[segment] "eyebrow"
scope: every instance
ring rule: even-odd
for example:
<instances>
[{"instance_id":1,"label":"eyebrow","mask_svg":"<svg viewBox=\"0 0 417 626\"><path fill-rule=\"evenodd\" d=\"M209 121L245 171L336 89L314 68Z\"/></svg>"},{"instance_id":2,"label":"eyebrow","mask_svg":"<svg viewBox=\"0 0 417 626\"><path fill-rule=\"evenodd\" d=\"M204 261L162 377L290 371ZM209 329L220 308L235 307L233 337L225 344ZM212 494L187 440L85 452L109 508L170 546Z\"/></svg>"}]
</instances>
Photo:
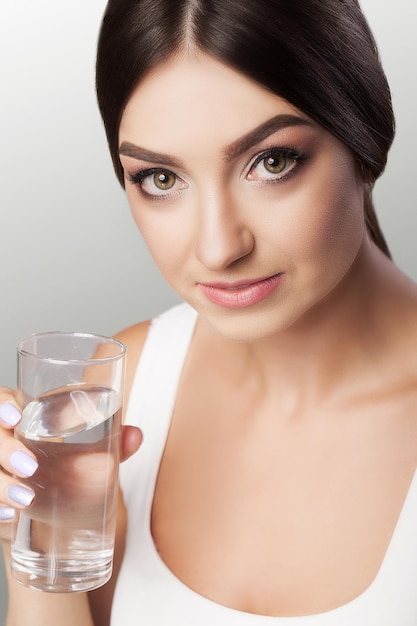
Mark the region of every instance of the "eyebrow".
<instances>
[{"instance_id":1,"label":"eyebrow","mask_svg":"<svg viewBox=\"0 0 417 626\"><path fill-rule=\"evenodd\" d=\"M226 161L232 161L252 147L273 133L288 127L297 126L313 126L313 123L308 120L298 116L289 114L279 114L268 120L235 141L225 148L224 153L224 157ZM185 168L184 163L177 158L168 154L159 153L136 145L127 141L123 141L120 146L119 151L119 155L127 156L136 159L176 168Z\"/></svg>"},{"instance_id":2,"label":"eyebrow","mask_svg":"<svg viewBox=\"0 0 417 626\"><path fill-rule=\"evenodd\" d=\"M293 126L307 126L312 127L314 123L304 118L295 115L287 114L279 114L268 120L235 141L224 150L225 160L228 161L235 159L252 147L275 132Z\"/></svg>"},{"instance_id":3,"label":"eyebrow","mask_svg":"<svg viewBox=\"0 0 417 626\"><path fill-rule=\"evenodd\" d=\"M158 153L133 144L127 141L123 141L119 148L119 155L122 155L134 158L134 159L141 160L177 168L184 168L183 162L176 158L167 154Z\"/></svg>"}]
</instances>

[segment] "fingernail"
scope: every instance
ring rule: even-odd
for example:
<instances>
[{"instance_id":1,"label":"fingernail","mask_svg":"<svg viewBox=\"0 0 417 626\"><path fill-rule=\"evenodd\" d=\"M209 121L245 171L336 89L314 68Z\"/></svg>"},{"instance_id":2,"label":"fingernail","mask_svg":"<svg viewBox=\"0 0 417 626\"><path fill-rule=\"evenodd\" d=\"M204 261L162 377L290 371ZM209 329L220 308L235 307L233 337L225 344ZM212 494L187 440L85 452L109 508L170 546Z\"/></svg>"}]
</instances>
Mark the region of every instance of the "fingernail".
<instances>
[{"instance_id":1,"label":"fingernail","mask_svg":"<svg viewBox=\"0 0 417 626\"><path fill-rule=\"evenodd\" d=\"M20 485L14 485L8 488L7 494L10 499L11 500L19 505L28 506L31 504L36 494L30 489L24 487Z\"/></svg>"},{"instance_id":2,"label":"fingernail","mask_svg":"<svg viewBox=\"0 0 417 626\"><path fill-rule=\"evenodd\" d=\"M24 452L20 451L14 451L10 457L10 463L14 469L24 475L29 477L33 475L38 468L38 464L36 460L32 457Z\"/></svg>"},{"instance_id":3,"label":"fingernail","mask_svg":"<svg viewBox=\"0 0 417 626\"><path fill-rule=\"evenodd\" d=\"M13 519L15 515L15 511L12 507L4 506L0 506L0 521L5 521Z\"/></svg>"},{"instance_id":4,"label":"fingernail","mask_svg":"<svg viewBox=\"0 0 417 626\"><path fill-rule=\"evenodd\" d=\"M7 402L0 405L0 419L5 423L11 426L15 426L21 419L21 415L17 408L10 402Z\"/></svg>"}]
</instances>

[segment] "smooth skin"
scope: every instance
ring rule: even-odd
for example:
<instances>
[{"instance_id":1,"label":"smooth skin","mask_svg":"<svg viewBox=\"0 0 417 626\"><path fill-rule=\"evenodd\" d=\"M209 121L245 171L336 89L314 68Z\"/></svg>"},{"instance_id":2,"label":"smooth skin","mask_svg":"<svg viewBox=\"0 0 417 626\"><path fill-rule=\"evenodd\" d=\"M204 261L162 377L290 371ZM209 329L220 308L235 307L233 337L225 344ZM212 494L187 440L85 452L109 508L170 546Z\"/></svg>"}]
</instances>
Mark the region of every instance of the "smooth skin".
<instances>
[{"instance_id":1,"label":"smooth skin","mask_svg":"<svg viewBox=\"0 0 417 626\"><path fill-rule=\"evenodd\" d=\"M290 616L323 612L345 604L362 593L375 580L417 465L417 379L414 338L417 334L417 288L370 241L364 225L363 198L370 181L362 180L353 156L343 144L287 102L215 60L190 52L163 64L137 86L123 114L120 129L121 160L125 171L127 196L135 220L164 277L174 290L200 314L181 380L172 423L161 464L152 510L152 532L162 559L178 578L198 593L227 606L263 615ZM91 614L82 593L66 597L67 611L59 610L59 624L70 609L72 622L101 626L108 625L112 592L123 553L126 511L120 503L115 575L110 585L90 595ZM118 335L128 348L128 389L146 336L147 324L139 324ZM23 626L23 611L31 612L33 593L11 583L9 626ZM58 623L54 598L35 595L46 625ZM0 429L0 463L6 467L11 447L11 429ZM259 300L263 280L278 276L275 290ZM131 431L123 455L127 456L137 448L139 437ZM9 478L0 473L0 494Z\"/></svg>"}]
</instances>

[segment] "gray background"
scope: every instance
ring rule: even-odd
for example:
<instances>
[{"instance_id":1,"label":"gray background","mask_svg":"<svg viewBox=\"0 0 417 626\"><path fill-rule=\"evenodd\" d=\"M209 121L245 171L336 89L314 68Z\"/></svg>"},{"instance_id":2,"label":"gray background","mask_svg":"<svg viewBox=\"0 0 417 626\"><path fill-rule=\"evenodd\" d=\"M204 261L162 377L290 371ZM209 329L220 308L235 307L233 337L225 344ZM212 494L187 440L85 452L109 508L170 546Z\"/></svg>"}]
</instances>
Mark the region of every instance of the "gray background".
<instances>
[{"instance_id":1,"label":"gray background","mask_svg":"<svg viewBox=\"0 0 417 626\"><path fill-rule=\"evenodd\" d=\"M123 194L114 177L95 101L94 86L94 57L99 24L105 0L74 0L64 3L53 0L0 0L0 279L0 380L2 385L15 386L15 347L18 339L28 333L46 330L77 330L111 334L176 302L176 297L164 284L150 258L133 223ZM386 172L376 186L375 199L381 222L396 261L408 274L417 279L417 254L414 234L417 222L414 210L417 200L415 145L417 137L417 81L414 70L417 48L414 26L417 21L417 3L407 0L390 3L379 0L362 0L362 6L374 32L391 86L397 119L397 134ZM0 626L4 626L7 592L0 558Z\"/></svg>"}]
</instances>

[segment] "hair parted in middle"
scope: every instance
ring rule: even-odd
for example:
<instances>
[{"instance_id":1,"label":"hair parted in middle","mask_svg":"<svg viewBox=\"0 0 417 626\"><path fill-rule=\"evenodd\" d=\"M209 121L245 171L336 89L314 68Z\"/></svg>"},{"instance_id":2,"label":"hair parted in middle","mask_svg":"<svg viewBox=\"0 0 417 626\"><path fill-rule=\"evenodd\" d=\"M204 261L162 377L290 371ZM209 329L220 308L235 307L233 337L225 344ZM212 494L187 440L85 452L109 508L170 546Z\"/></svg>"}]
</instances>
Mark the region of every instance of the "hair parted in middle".
<instances>
[{"instance_id":1,"label":"hair parted in middle","mask_svg":"<svg viewBox=\"0 0 417 626\"><path fill-rule=\"evenodd\" d=\"M191 52L200 52L210 55L286 100L342 141L353 153L368 190L365 202L365 219L372 239L389 256L388 248L377 221L372 203L372 185L384 170L395 127L389 87L381 65L375 41L357 0L200 0L110 0L106 8L99 36L96 72L97 96L115 170L120 183L124 186L124 177L118 153L118 136L121 117L131 94L141 79L170 57Z\"/></svg>"}]
</instances>

